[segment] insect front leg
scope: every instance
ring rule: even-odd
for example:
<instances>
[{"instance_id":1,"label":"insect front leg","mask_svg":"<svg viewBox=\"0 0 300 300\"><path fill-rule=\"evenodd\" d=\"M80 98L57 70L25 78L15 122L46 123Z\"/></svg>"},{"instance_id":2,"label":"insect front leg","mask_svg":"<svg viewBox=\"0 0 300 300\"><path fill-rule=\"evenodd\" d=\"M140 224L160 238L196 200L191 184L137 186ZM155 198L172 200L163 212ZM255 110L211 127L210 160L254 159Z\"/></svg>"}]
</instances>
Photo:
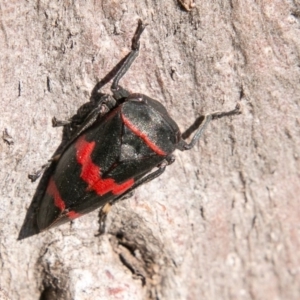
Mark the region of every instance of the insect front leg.
<instances>
[{"instance_id":1,"label":"insect front leg","mask_svg":"<svg viewBox=\"0 0 300 300\"><path fill-rule=\"evenodd\" d=\"M94 110L99 110L100 114L104 114L108 111L115 106L116 102L111 96L104 94L102 94L102 96L95 100L93 100L84 104L78 109L76 114L71 118L67 120L59 120L55 118L57 117L53 117L52 122L52 126L55 127L64 126L68 125L74 129L80 127Z\"/></svg>"},{"instance_id":2,"label":"insect front leg","mask_svg":"<svg viewBox=\"0 0 300 300\"><path fill-rule=\"evenodd\" d=\"M217 112L207 115L204 116L204 120L202 122L194 135L191 140L189 144L183 139L178 143L177 148L178 149L182 151L189 150L194 147L202 135L202 134L210 121L216 119L222 118L222 117L235 115L241 113L241 109L239 104L237 104L235 108L233 110L225 112Z\"/></svg>"},{"instance_id":3,"label":"insect front leg","mask_svg":"<svg viewBox=\"0 0 300 300\"><path fill-rule=\"evenodd\" d=\"M138 22L138 26L132 40L131 51L126 58L125 58L123 63L117 73L115 77L111 86L111 90L115 99L119 100L123 98L127 98L130 94L128 91L119 85L119 82L129 69L139 53L140 43L140 37L145 28L146 27L140 19Z\"/></svg>"},{"instance_id":4,"label":"insect front leg","mask_svg":"<svg viewBox=\"0 0 300 300\"><path fill-rule=\"evenodd\" d=\"M70 119L66 121L57 120L55 117L52 119L52 123L53 127L64 126L62 140L61 144L57 150L52 158L38 170L27 176L32 182L36 181L47 168L54 162L58 160L60 156L64 151L81 133L92 125L96 120L98 118L104 115L112 109L116 104L116 100L109 95L104 94L97 101L91 102L86 103L80 107L75 115Z\"/></svg>"}]
</instances>

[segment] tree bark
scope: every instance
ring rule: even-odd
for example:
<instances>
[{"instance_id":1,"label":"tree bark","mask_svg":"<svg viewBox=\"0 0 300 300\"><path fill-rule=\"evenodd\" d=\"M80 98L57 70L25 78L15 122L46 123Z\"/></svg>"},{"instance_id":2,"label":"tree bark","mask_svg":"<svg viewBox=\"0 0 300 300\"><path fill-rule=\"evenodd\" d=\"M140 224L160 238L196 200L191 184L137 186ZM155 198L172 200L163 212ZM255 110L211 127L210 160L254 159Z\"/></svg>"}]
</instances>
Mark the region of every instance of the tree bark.
<instances>
[{"instance_id":1,"label":"tree bark","mask_svg":"<svg viewBox=\"0 0 300 300\"><path fill-rule=\"evenodd\" d=\"M1 48L0 59L1 111L0 130L4 131L0 145L1 156L0 187L1 192L0 227L0 299L168 299L300 299L300 254L299 250L300 190L300 129L299 125L300 81L300 1L270 1L230 0L196 1L188 12L175 0L155 1L49 1L0 1L0 30ZM211 122L197 146L184 153L176 152L176 161L162 176L138 189L133 197L114 206L108 217L106 233L99 237L97 212L91 213L70 223L22 240L17 239L37 185L29 182L27 175L47 161L60 143L61 129L51 128L51 118L67 119L76 113L77 108L88 101L94 87L130 50L130 43L139 18L149 24L142 36L139 56L120 84L131 91L145 94L163 103L184 132L200 114L233 109L238 102L242 107L242 114ZM108 83L103 92L110 92Z\"/></svg>"}]
</instances>

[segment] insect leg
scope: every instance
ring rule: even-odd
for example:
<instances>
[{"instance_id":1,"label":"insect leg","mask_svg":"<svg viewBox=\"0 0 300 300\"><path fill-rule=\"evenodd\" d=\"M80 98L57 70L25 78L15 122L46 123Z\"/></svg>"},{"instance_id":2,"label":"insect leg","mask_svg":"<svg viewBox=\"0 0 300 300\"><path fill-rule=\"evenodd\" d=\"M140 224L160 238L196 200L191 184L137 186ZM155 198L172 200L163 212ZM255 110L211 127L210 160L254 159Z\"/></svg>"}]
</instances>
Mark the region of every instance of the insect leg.
<instances>
[{"instance_id":1,"label":"insect leg","mask_svg":"<svg viewBox=\"0 0 300 300\"><path fill-rule=\"evenodd\" d=\"M143 24L141 20L138 21L138 26L132 40L131 51L125 59L122 65L118 71L115 77L111 86L111 90L113 93L115 99L118 100L122 98L125 98L129 96L129 92L120 86L119 87L119 82L121 78L125 75L138 55L139 51L140 44L139 39L140 41L140 37L146 26L146 25Z\"/></svg>"},{"instance_id":2,"label":"insect leg","mask_svg":"<svg viewBox=\"0 0 300 300\"><path fill-rule=\"evenodd\" d=\"M105 231L105 222L108 214L112 206L113 205L118 202L122 200L124 200L132 196L132 192L138 187L160 176L165 170L168 165L172 164L175 160L174 156L170 155L170 156L166 157L164 161L159 165L157 170L139 179L132 187L119 197L108 203L107 203L100 209L99 214L99 235L103 234Z\"/></svg>"},{"instance_id":3,"label":"insect leg","mask_svg":"<svg viewBox=\"0 0 300 300\"><path fill-rule=\"evenodd\" d=\"M32 181L30 182L35 182L41 175L44 170L50 166L51 162L50 160L49 162L40 167L40 169L33 173L32 174L28 174L28 178Z\"/></svg>"},{"instance_id":4,"label":"insect leg","mask_svg":"<svg viewBox=\"0 0 300 300\"><path fill-rule=\"evenodd\" d=\"M33 182L37 180L41 176L42 172L50 166L54 162L58 160L60 156L64 151L82 132L88 128L100 117L106 114L112 108L115 106L116 102L114 98L108 95L103 95L99 100L93 103L90 102L86 103L79 108L76 114L70 119L66 121L62 121L58 120L54 117L52 120L53 127L64 126L63 133L62 142L52 158L37 171L27 176Z\"/></svg>"},{"instance_id":5,"label":"insect leg","mask_svg":"<svg viewBox=\"0 0 300 300\"><path fill-rule=\"evenodd\" d=\"M228 116L239 114L241 113L241 109L239 104L235 105L237 106L233 110L225 112L217 112L207 115L204 116L204 119L201 124L192 138L190 143L188 143L182 139L178 144L177 149L184 151L193 148L200 138L205 129L210 121L216 119Z\"/></svg>"}]
</instances>

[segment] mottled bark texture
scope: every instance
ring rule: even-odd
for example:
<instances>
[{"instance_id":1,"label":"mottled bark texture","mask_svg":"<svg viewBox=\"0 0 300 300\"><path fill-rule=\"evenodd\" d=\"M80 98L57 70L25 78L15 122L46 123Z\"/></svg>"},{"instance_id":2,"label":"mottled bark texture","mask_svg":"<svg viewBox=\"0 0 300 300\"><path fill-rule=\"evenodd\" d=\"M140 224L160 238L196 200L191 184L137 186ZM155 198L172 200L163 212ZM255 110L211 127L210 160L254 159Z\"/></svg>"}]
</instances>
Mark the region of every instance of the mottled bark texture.
<instances>
[{"instance_id":1,"label":"mottled bark texture","mask_svg":"<svg viewBox=\"0 0 300 300\"><path fill-rule=\"evenodd\" d=\"M0 296L16 299L168 299L300 299L299 203L300 191L299 173L300 139L299 115L300 95L300 1L277 1L224 0L196 1L195 7L186 12L177 0L151 1L145 0L133 1L105 0L85 1L51 0L22 1L0 0L0 65L1 107L0 130L5 131L0 143L1 160L0 179L1 200L0 213ZM166 106L183 131L201 114L234 108L238 101L243 105L243 115L212 121L196 148L184 153L176 152L176 161L160 178L138 189L133 197L115 206L108 218L106 235L96 236L98 225L97 211L73 222L21 241L17 238L37 185L29 182L27 174L45 163L60 143L61 129L51 128L51 118L67 119L73 115L79 106L88 101L94 86L130 51L130 42L139 17L149 24L142 37L140 55L121 84L133 92L141 92L159 100Z\"/></svg>"}]
</instances>

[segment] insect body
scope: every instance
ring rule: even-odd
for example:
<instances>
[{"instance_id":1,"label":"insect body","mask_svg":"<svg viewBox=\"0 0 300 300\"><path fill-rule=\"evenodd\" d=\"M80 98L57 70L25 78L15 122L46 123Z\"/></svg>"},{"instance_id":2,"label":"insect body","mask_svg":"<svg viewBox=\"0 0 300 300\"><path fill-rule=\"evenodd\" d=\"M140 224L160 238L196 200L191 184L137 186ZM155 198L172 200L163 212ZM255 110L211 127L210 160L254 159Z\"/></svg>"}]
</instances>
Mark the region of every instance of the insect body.
<instances>
[{"instance_id":1,"label":"insect body","mask_svg":"<svg viewBox=\"0 0 300 300\"><path fill-rule=\"evenodd\" d=\"M99 100L79 112L69 125L73 128L68 141L60 153L52 158L51 167L53 169L44 192L40 197L37 215L37 226L40 231L59 225L107 204L111 204L127 196L136 188L142 184L156 178L164 172L166 166L174 162L173 152L177 149L181 151L191 149L199 139L203 130L211 119L238 113L239 109L228 112L207 115L189 144L182 139L178 126L161 103L142 94L131 94L119 85L119 81L130 67L139 52L139 39L145 27L140 20L132 42L132 50L125 60L114 78L111 88L113 96L102 94ZM54 120L56 125L65 125L66 123ZM30 176L34 180L38 176Z\"/></svg>"}]
</instances>

